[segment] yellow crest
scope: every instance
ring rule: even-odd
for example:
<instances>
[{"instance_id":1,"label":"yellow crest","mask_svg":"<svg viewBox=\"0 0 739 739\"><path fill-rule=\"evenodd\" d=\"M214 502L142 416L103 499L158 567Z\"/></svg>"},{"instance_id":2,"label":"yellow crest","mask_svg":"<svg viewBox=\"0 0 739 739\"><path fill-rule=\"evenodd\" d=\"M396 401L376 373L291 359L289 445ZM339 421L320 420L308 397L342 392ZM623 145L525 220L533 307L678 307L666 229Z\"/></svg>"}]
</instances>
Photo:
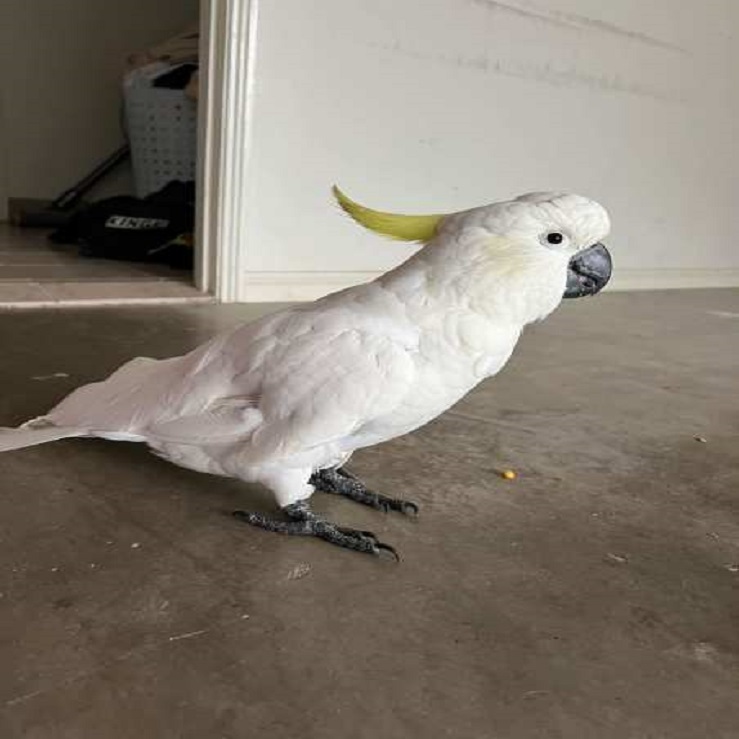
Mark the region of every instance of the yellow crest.
<instances>
[{"instance_id":1,"label":"yellow crest","mask_svg":"<svg viewBox=\"0 0 739 739\"><path fill-rule=\"evenodd\" d=\"M438 225L445 215L432 215L420 216L386 213L367 208L351 200L337 186L333 186L333 192L340 207L357 222L372 231L397 240L427 242L434 236Z\"/></svg>"}]
</instances>

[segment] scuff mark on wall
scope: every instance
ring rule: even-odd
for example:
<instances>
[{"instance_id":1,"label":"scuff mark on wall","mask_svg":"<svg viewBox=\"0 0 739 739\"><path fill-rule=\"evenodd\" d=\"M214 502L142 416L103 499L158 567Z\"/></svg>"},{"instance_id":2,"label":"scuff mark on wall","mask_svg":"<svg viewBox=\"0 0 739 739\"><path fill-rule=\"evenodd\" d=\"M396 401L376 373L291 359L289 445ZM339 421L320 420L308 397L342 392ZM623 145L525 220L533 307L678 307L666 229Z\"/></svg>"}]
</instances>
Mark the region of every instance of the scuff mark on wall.
<instances>
[{"instance_id":1,"label":"scuff mark on wall","mask_svg":"<svg viewBox=\"0 0 739 739\"><path fill-rule=\"evenodd\" d=\"M529 3L520 3L502 2L498 0L469 0L472 4L488 8L493 11L499 11L569 29L596 31L617 36L646 45L684 54L690 54L687 50L673 43L656 38L644 33L627 29L610 22L574 13L553 9L544 9L538 8Z\"/></svg>"},{"instance_id":2,"label":"scuff mark on wall","mask_svg":"<svg viewBox=\"0 0 739 739\"><path fill-rule=\"evenodd\" d=\"M494 0L468 0L473 4L486 8L492 11L498 11L538 21L542 21L557 26L570 29L573 25L550 15Z\"/></svg>"},{"instance_id":3,"label":"scuff mark on wall","mask_svg":"<svg viewBox=\"0 0 739 739\"><path fill-rule=\"evenodd\" d=\"M393 43L370 43L369 46L403 56L424 61L431 61L449 66L469 69L539 82L559 87L584 87L596 91L628 94L673 103L686 103L685 95L676 90L665 90L641 83L622 79L618 74L610 75L600 75L584 72L572 66L558 67L548 63L542 64L501 59L492 59L483 54L468 56L459 54L453 55L441 53L423 52L407 48L397 41Z\"/></svg>"}]
</instances>

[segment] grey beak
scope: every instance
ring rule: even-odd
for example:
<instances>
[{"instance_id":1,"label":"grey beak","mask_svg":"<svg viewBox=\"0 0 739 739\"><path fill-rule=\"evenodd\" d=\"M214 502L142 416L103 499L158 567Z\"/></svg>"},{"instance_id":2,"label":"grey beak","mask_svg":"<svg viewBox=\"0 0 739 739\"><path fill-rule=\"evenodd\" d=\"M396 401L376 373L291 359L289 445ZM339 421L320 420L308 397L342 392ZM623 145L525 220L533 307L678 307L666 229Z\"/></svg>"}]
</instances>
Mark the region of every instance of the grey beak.
<instances>
[{"instance_id":1,"label":"grey beak","mask_svg":"<svg viewBox=\"0 0 739 739\"><path fill-rule=\"evenodd\" d=\"M609 281L612 269L612 260L609 252L603 244L598 243L575 255L569 262L566 288L564 294L564 298L576 298L598 293Z\"/></svg>"}]
</instances>

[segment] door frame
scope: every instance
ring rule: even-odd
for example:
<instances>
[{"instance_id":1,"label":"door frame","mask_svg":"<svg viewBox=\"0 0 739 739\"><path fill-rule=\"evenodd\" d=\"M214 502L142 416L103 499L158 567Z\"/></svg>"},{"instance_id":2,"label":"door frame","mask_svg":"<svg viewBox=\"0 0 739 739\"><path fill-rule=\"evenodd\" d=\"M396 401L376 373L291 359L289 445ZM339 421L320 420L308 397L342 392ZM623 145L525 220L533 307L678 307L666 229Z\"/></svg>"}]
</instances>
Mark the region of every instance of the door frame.
<instances>
[{"instance_id":1,"label":"door frame","mask_svg":"<svg viewBox=\"0 0 739 739\"><path fill-rule=\"evenodd\" d=\"M248 233L247 178L251 148L251 117L254 92L254 63L258 0L201 0L201 22L198 138L196 252L195 282L200 290L211 294L220 302L240 302L248 298L242 292L246 253L249 247Z\"/></svg>"}]
</instances>

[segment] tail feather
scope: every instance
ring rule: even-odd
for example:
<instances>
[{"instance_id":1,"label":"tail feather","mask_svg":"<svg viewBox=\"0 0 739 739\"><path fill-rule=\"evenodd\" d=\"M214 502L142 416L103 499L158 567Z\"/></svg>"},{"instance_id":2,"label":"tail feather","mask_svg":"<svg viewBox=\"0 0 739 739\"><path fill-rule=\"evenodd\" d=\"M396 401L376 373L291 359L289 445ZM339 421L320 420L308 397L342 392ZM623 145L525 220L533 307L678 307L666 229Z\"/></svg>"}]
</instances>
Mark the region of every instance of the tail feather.
<instances>
[{"instance_id":1,"label":"tail feather","mask_svg":"<svg viewBox=\"0 0 739 739\"><path fill-rule=\"evenodd\" d=\"M0 428L0 452L10 451L62 439L89 435L87 431L73 428L47 426L43 428L24 427L18 428Z\"/></svg>"}]
</instances>

